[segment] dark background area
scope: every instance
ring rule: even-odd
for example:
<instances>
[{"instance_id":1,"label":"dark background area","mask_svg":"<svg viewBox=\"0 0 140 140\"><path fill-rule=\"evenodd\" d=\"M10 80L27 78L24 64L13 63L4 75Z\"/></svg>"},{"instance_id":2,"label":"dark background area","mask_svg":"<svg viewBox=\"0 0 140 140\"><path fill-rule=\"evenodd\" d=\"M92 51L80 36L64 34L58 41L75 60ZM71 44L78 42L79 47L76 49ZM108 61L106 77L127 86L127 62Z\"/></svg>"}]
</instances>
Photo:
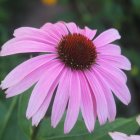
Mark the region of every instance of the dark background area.
<instances>
[{"instance_id":1,"label":"dark background area","mask_svg":"<svg viewBox=\"0 0 140 140\"><path fill-rule=\"evenodd\" d=\"M117 100L117 111L118 109L117 117L127 117L139 114L140 110L140 0L0 0L0 47L6 41L11 38L14 30L15 29L22 26L40 27L47 22L55 22L63 20L67 22L72 21L76 22L80 27L88 26L94 29L98 29L98 34L103 31L112 27L118 29L122 37L119 43L122 49L122 53L129 58L132 64L132 69L130 72L126 72L128 76L128 86L131 92L132 98L131 105L125 106ZM29 54L22 54L24 55L19 55L4 57L0 58L0 80L2 80L7 74L11 70L16 66L22 62L30 57ZM14 116L17 112L17 104L21 102L19 102L14 104L13 98L6 100L5 96L3 91L0 91L0 126L2 126L3 117L4 119L8 111L12 108L10 116L13 117L13 121L15 118ZM13 124L8 124L3 126L5 128ZM13 109L11 106L13 103Z\"/></svg>"}]
</instances>

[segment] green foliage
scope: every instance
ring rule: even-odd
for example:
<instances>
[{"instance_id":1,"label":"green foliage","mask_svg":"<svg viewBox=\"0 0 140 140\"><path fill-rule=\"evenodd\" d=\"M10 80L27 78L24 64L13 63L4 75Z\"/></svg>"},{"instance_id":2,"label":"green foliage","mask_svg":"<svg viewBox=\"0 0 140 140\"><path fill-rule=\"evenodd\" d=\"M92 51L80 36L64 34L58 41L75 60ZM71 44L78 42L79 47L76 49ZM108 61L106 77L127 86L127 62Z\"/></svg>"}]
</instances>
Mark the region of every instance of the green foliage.
<instances>
[{"instance_id":1,"label":"green foliage","mask_svg":"<svg viewBox=\"0 0 140 140\"><path fill-rule=\"evenodd\" d=\"M99 140L111 140L107 132L118 131L128 134L132 134L136 133L139 128L138 124L136 123L136 119L135 117L128 119L121 118L111 123L108 123L102 126L99 125L97 121L94 131L90 134L86 129L86 128L82 119L79 119L76 124L73 130L68 134L64 134L63 130L64 124L64 118L55 129L51 127L50 118L44 118L43 120L37 128L33 128L30 121L25 118L25 114L28 101L30 94L31 91L28 91L22 95L18 98L11 99L10 104L6 106L8 107L6 109L2 102L0 102L0 108L1 112L0 117L0 124L1 128L0 135L0 139L7 140L20 140L18 139L25 140L86 140L94 140L92 139Z\"/></svg>"},{"instance_id":2,"label":"green foliage","mask_svg":"<svg viewBox=\"0 0 140 140\"><path fill-rule=\"evenodd\" d=\"M111 140L111 139L108 134L108 132L116 131L123 132L128 134L132 134L136 132L137 131L139 127L137 123L136 122L135 118L127 119L120 118L115 121L111 123L108 123L102 126L100 126L97 122L96 124L94 132L90 134L89 131L88 133L83 122L83 120L78 120L78 121L76 125L70 134L65 135L63 132L63 128L64 122L62 121L56 129L50 128L50 119L45 119L41 124L39 128L38 135L37 133L36 140L86 140L94 140L92 139L99 140Z\"/></svg>"},{"instance_id":3,"label":"green foliage","mask_svg":"<svg viewBox=\"0 0 140 140\"><path fill-rule=\"evenodd\" d=\"M8 103L6 109L2 102L0 102L0 111L1 109L0 118L0 124L1 128L0 135L0 139L7 140L36 140L86 140L94 140L92 139L99 140L111 140L111 139L108 134L108 132L118 131L131 135L129 134L134 134L138 131L139 127L139 126L136 121L136 118L134 117L128 119L124 118L120 118L115 120L114 122L110 123L109 122L102 126L101 127L97 121L96 123L94 131L95 132L90 133L88 132L82 119L78 119L78 120L75 126L69 134L64 134L63 130L64 128L64 117L62 120L59 124L55 129L51 127L51 125L50 118L44 118L37 128L31 126L31 122L25 118L25 114L30 94L30 90L19 96L19 98L15 97L13 100L12 98L9 105Z\"/></svg>"},{"instance_id":4,"label":"green foliage","mask_svg":"<svg viewBox=\"0 0 140 140\"><path fill-rule=\"evenodd\" d=\"M26 139L25 138L22 131L20 130L18 125L17 122L17 107L16 109L17 103L17 98L16 98L12 100L10 104L5 107L5 103L1 101L0 104L1 105L0 108L0 131L1 129L0 134L0 140L20 140L18 139L23 140L28 140Z\"/></svg>"},{"instance_id":5,"label":"green foliage","mask_svg":"<svg viewBox=\"0 0 140 140\"><path fill-rule=\"evenodd\" d=\"M19 126L23 132L26 136L27 140L30 140L32 136L32 129L31 122L27 120L26 116L25 115L26 110L29 97L29 92L25 93L27 94L21 95L20 95L18 103L18 114L17 112L18 118L18 122Z\"/></svg>"}]
</instances>

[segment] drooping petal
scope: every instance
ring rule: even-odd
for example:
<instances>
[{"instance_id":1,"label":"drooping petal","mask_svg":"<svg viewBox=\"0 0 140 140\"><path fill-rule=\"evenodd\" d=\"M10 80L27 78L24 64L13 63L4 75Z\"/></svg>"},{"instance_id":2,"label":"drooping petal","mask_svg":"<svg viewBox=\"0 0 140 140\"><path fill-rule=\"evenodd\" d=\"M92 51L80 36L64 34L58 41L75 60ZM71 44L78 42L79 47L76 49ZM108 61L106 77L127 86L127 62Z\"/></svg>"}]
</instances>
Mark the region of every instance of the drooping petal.
<instances>
[{"instance_id":1,"label":"drooping petal","mask_svg":"<svg viewBox=\"0 0 140 140\"><path fill-rule=\"evenodd\" d=\"M116 116L116 106L115 101L110 88L108 86L106 82L100 74L99 72L94 69L93 71L96 73L97 79L98 81L101 85L104 92L105 97L107 102L108 110L108 117L109 121L114 121Z\"/></svg>"},{"instance_id":2,"label":"drooping petal","mask_svg":"<svg viewBox=\"0 0 140 140\"><path fill-rule=\"evenodd\" d=\"M132 135L128 138L131 140L140 140L140 135Z\"/></svg>"},{"instance_id":3,"label":"drooping petal","mask_svg":"<svg viewBox=\"0 0 140 140\"><path fill-rule=\"evenodd\" d=\"M30 37L28 36L33 37L36 35L38 38L41 38L46 40L49 40L51 42L56 44L56 42L57 44L59 40L53 36L52 36L43 30L42 29L38 29L29 27L23 27L19 28L14 31L14 35L16 38L23 37Z\"/></svg>"},{"instance_id":4,"label":"drooping petal","mask_svg":"<svg viewBox=\"0 0 140 140\"><path fill-rule=\"evenodd\" d=\"M127 82L127 77L123 71L116 67L115 67L112 65L107 61L104 61L103 59L101 60L100 60L96 63L111 73L117 77L119 77L120 80L125 83Z\"/></svg>"},{"instance_id":5,"label":"drooping petal","mask_svg":"<svg viewBox=\"0 0 140 140\"><path fill-rule=\"evenodd\" d=\"M76 33L78 33L78 29L77 25L73 22L68 22L70 23L65 23L66 26L71 34Z\"/></svg>"},{"instance_id":6,"label":"drooping petal","mask_svg":"<svg viewBox=\"0 0 140 140\"><path fill-rule=\"evenodd\" d=\"M35 28L27 27L23 27L16 29L14 32L14 36L16 37L16 41L19 40L25 40L25 38L27 39L39 41L43 41L43 42L55 45L59 42L57 41L56 43L56 39L48 34L49 33L45 32L45 30ZM48 23L44 25L45 27L43 29L46 28L44 29L49 30L52 24L50 23Z\"/></svg>"},{"instance_id":7,"label":"drooping petal","mask_svg":"<svg viewBox=\"0 0 140 140\"><path fill-rule=\"evenodd\" d=\"M92 132L93 131L96 120L96 115L95 111L93 107L93 102L90 90L86 79L85 80L85 75L84 77L83 73L80 74L81 88L81 109L82 115L84 119L86 126L89 132Z\"/></svg>"},{"instance_id":8,"label":"drooping petal","mask_svg":"<svg viewBox=\"0 0 140 140\"><path fill-rule=\"evenodd\" d=\"M111 55L117 55L121 54L121 49L118 45L112 44L108 44L102 47L98 47L97 49L97 52L102 55L102 54Z\"/></svg>"},{"instance_id":9,"label":"drooping petal","mask_svg":"<svg viewBox=\"0 0 140 140\"><path fill-rule=\"evenodd\" d=\"M42 120L45 115L47 111L49 106L54 92L56 87L57 87L58 84L60 80L61 79L57 78L56 79L53 83L49 90L45 99L41 106L38 110L32 117L32 125L33 125L37 126L41 120L41 118ZM62 76L63 76L64 71L63 69L61 77ZM58 101L61 102L63 101Z\"/></svg>"},{"instance_id":10,"label":"drooping petal","mask_svg":"<svg viewBox=\"0 0 140 140\"><path fill-rule=\"evenodd\" d=\"M46 33L39 29L30 27L22 27L20 28L19 28L15 30L13 35L16 37L27 36L35 36L36 35L40 38L44 38L45 40L46 34Z\"/></svg>"},{"instance_id":11,"label":"drooping petal","mask_svg":"<svg viewBox=\"0 0 140 140\"><path fill-rule=\"evenodd\" d=\"M101 47L110 43L116 40L121 38L117 30L112 28L113 29L109 29L100 34L98 37L93 40L94 45L97 47Z\"/></svg>"},{"instance_id":12,"label":"drooping petal","mask_svg":"<svg viewBox=\"0 0 140 140\"><path fill-rule=\"evenodd\" d=\"M61 119L63 115L67 105L68 101L69 94L69 90L68 90L70 85L71 71L70 71L67 69L66 68L64 72L63 70L63 75L61 77L57 90L53 105L52 110L51 119L51 123L54 128L55 128ZM64 82L65 80L65 84Z\"/></svg>"},{"instance_id":13,"label":"drooping petal","mask_svg":"<svg viewBox=\"0 0 140 140\"><path fill-rule=\"evenodd\" d=\"M108 62L109 64L110 62L110 65L117 67L121 69L127 70L131 70L131 64L129 60L125 57L122 55L115 55L117 56L111 55L113 56L109 55L111 56L105 55L99 55L98 58L99 60L103 60Z\"/></svg>"},{"instance_id":14,"label":"drooping petal","mask_svg":"<svg viewBox=\"0 0 140 140\"><path fill-rule=\"evenodd\" d=\"M13 86L7 89L5 92L7 94L6 96L7 98L10 97L23 93L25 91L37 82L45 71L51 66L51 62L49 63L47 63L38 68L29 74L30 75L25 76L25 78L20 81L20 82Z\"/></svg>"},{"instance_id":15,"label":"drooping petal","mask_svg":"<svg viewBox=\"0 0 140 140\"><path fill-rule=\"evenodd\" d=\"M32 40L28 40L24 39L26 40L15 41L11 43L9 42L5 43L2 47L2 49L0 53L1 56L11 55L21 53L39 52L56 52L56 50L54 46L54 45L47 44L42 42ZM15 40L17 40L16 38Z\"/></svg>"},{"instance_id":16,"label":"drooping petal","mask_svg":"<svg viewBox=\"0 0 140 140\"><path fill-rule=\"evenodd\" d=\"M10 72L2 82L1 86L4 90L5 89L14 85L21 81L26 76L41 66L55 58L57 56L54 54L48 54L46 55L41 55L30 59L17 66L17 67Z\"/></svg>"},{"instance_id":17,"label":"drooping petal","mask_svg":"<svg viewBox=\"0 0 140 140\"><path fill-rule=\"evenodd\" d=\"M70 80L69 95L69 100L67 112L65 121L64 126L64 133L66 133L70 132L70 131L73 127L75 124L78 117L80 107L81 99L81 89L79 76L77 71L72 71L72 75Z\"/></svg>"},{"instance_id":18,"label":"drooping petal","mask_svg":"<svg viewBox=\"0 0 140 140\"><path fill-rule=\"evenodd\" d=\"M65 66L60 63L60 62L56 60L56 61L53 62L53 66L43 74L39 81L36 85L32 93L29 101L27 110L26 115L28 119L32 117L37 111L40 107L44 101L48 94L50 89L55 81L56 81L57 77L59 80L63 67Z\"/></svg>"},{"instance_id":19,"label":"drooping petal","mask_svg":"<svg viewBox=\"0 0 140 140\"><path fill-rule=\"evenodd\" d=\"M49 39L41 38L37 36L33 36L27 35L25 36L16 37L8 41L4 44L4 46L8 46L12 44L15 44L19 42L28 41L33 41L42 43L46 44L46 48L48 44L49 46L54 48L55 46L56 48L57 43L53 41L52 41Z\"/></svg>"},{"instance_id":20,"label":"drooping petal","mask_svg":"<svg viewBox=\"0 0 140 140\"><path fill-rule=\"evenodd\" d=\"M50 88L50 91L48 92L50 92L45 99L41 106L38 110L32 117L32 126L36 126L36 128L45 115L47 111L51 101L53 94L54 91L57 85L54 85L54 82L53 84L53 88Z\"/></svg>"},{"instance_id":21,"label":"drooping petal","mask_svg":"<svg viewBox=\"0 0 140 140\"><path fill-rule=\"evenodd\" d=\"M108 85L113 92L117 97L122 102L127 105L128 105L131 99L131 96L129 91L126 85L126 84L123 83L119 78L120 77L117 77L114 75L110 73L102 67L98 66L94 67L94 69L95 69L100 72L100 73L104 78L106 81Z\"/></svg>"},{"instance_id":22,"label":"drooping petal","mask_svg":"<svg viewBox=\"0 0 140 140\"><path fill-rule=\"evenodd\" d=\"M94 94L96 100L97 108L97 114L99 121L101 125L105 123L107 119L108 113L107 107L107 103L104 95L103 90L101 86L96 77L95 73L88 71L86 71L85 74L92 90Z\"/></svg>"}]
</instances>

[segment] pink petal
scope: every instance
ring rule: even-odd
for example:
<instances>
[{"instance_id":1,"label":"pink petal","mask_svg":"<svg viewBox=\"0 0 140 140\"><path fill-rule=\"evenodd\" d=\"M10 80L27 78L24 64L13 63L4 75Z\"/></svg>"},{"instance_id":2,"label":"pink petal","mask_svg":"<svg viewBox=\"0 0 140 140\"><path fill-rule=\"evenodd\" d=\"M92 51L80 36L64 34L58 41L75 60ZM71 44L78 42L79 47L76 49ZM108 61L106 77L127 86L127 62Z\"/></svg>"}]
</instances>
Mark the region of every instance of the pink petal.
<instances>
[{"instance_id":1,"label":"pink petal","mask_svg":"<svg viewBox=\"0 0 140 140\"><path fill-rule=\"evenodd\" d=\"M63 68L64 67L60 62L56 60L56 61L53 62L53 66L42 75L39 81L36 85L32 93L29 101L27 110L26 115L28 119L32 117L35 114L42 104L47 96L49 91L53 84L57 79L58 77L58 80L60 76Z\"/></svg>"},{"instance_id":2,"label":"pink petal","mask_svg":"<svg viewBox=\"0 0 140 140\"><path fill-rule=\"evenodd\" d=\"M41 27L41 29L47 32L47 34L49 30L50 32L52 30L60 35L63 35L64 36L68 34L68 31L64 23L62 22L58 22L54 24L48 23Z\"/></svg>"},{"instance_id":3,"label":"pink petal","mask_svg":"<svg viewBox=\"0 0 140 140\"><path fill-rule=\"evenodd\" d=\"M78 33L84 35L85 35L86 31L85 33L85 29L80 29L82 28L78 27Z\"/></svg>"},{"instance_id":4,"label":"pink petal","mask_svg":"<svg viewBox=\"0 0 140 140\"><path fill-rule=\"evenodd\" d=\"M29 74L30 75L25 76L25 78L15 85L7 89L5 93L7 94L6 97L10 97L23 93L25 91L38 81L44 72L48 69L49 69L51 61L50 63L47 63L38 68Z\"/></svg>"},{"instance_id":5,"label":"pink petal","mask_svg":"<svg viewBox=\"0 0 140 140\"><path fill-rule=\"evenodd\" d=\"M44 24L40 29L46 32L50 29L49 28L53 26L55 24L53 24L49 22L48 22Z\"/></svg>"},{"instance_id":6,"label":"pink petal","mask_svg":"<svg viewBox=\"0 0 140 140\"><path fill-rule=\"evenodd\" d=\"M56 50L54 46L54 45L47 44L42 42L31 40L26 40L14 41L14 43L12 39L12 43L10 39L10 43L9 41L2 46L2 49L0 55L3 56L15 54L19 53L23 53L38 52L56 52Z\"/></svg>"},{"instance_id":7,"label":"pink petal","mask_svg":"<svg viewBox=\"0 0 140 140\"><path fill-rule=\"evenodd\" d=\"M52 54L48 54L46 55L41 55L30 59L26 61L19 65L8 74L4 80L3 80L1 85L3 89L5 89L14 85L21 81L26 76L41 66L50 61L56 57L56 55Z\"/></svg>"},{"instance_id":8,"label":"pink petal","mask_svg":"<svg viewBox=\"0 0 140 140\"><path fill-rule=\"evenodd\" d=\"M92 98L93 105L92 105L94 110L94 116L95 116L95 118L97 117L97 103L96 103L96 99L95 96L90 86L89 83L88 83L88 87L90 89L91 98ZM86 78L87 79L87 78ZM88 81L87 82L88 82Z\"/></svg>"},{"instance_id":9,"label":"pink petal","mask_svg":"<svg viewBox=\"0 0 140 140\"><path fill-rule=\"evenodd\" d=\"M108 113L107 107L107 103L104 95L103 90L101 86L96 77L95 73L89 71L85 71L85 74L92 90L94 94L96 100L97 108L97 113L100 124L104 124L106 122Z\"/></svg>"},{"instance_id":10,"label":"pink petal","mask_svg":"<svg viewBox=\"0 0 140 140\"><path fill-rule=\"evenodd\" d=\"M117 77L119 77L120 80L125 83L127 82L127 77L123 71L118 68L117 68L113 66L108 62L103 60L100 60L96 63L111 73Z\"/></svg>"},{"instance_id":11,"label":"pink petal","mask_svg":"<svg viewBox=\"0 0 140 140\"><path fill-rule=\"evenodd\" d=\"M139 135L135 135L127 136L126 134L119 132L109 132L109 134L113 140L140 140L140 136Z\"/></svg>"},{"instance_id":12,"label":"pink petal","mask_svg":"<svg viewBox=\"0 0 140 140\"><path fill-rule=\"evenodd\" d=\"M39 39L40 38L51 41L52 42L58 43L59 40L52 36L48 34L48 33L41 29L39 29L28 27L22 27L20 28L19 28L14 31L14 35L16 38L23 37L30 37L28 36L33 37L36 35Z\"/></svg>"},{"instance_id":13,"label":"pink petal","mask_svg":"<svg viewBox=\"0 0 140 140\"><path fill-rule=\"evenodd\" d=\"M109 29L100 34L96 39L95 38L93 42L96 47L101 47L110 43L116 40L121 38L117 30L112 28L113 29Z\"/></svg>"},{"instance_id":14,"label":"pink petal","mask_svg":"<svg viewBox=\"0 0 140 140\"><path fill-rule=\"evenodd\" d=\"M129 140L128 136L126 134L118 132L112 132L114 133L110 132L109 133L109 134L113 140Z\"/></svg>"},{"instance_id":15,"label":"pink petal","mask_svg":"<svg viewBox=\"0 0 140 140\"><path fill-rule=\"evenodd\" d=\"M93 30L87 27L85 27L85 36L87 36L91 41L93 39L97 31L98 30Z\"/></svg>"},{"instance_id":16,"label":"pink petal","mask_svg":"<svg viewBox=\"0 0 140 140\"><path fill-rule=\"evenodd\" d=\"M140 135L131 135L129 138L129 140L140 140Z\"/></svg>"},{"instance_id":17,"label":"pink petal","mask_svg":"<svg viewBox=\"0 0 140 140\"><path fill-rule=\"evenodd\" d=\"M116 116L116 106L114 98L111 91L103 77L99 74L101 73L97 73L99 72L94 69L95 74L96 73L98 81L101 85L104 92L105 97L107 102L108 110L108 117L109 121L114 121Z\"/></svg>"},{"instance_id":18,"label":"pink petal","mask_svg":"<svg viewBox=\"0 0 140 140\"><path fill-rule=\"evenodd\" d=\"M61 36L69 35L68 34L68 30L65 25L64 23L60 22L59 22L55 24L53 29L56 29L54 31L60 35Z\"/></svg>"},{"instance_id":19,"label":"pink petal","mask_svg":"<svg viewBox=\"0 0 140 140\"><path fill-rule=\"evenodd\" d=\"M51 122L52 126L55 128L61 119L63 115L67 105L68 101L69 94L68 92L70 81L71 74L70 71L69 72L66 68L63 72L63 76L62 74L58 87L54 101L52 109Z\"/></svg>"},{"instance_id":20,"label":"pink petal","mask_svg":"<svg viewBox=\"0 0 140 140\"><path fill-rule=\"evenodd\" d=\"M33 36L35 36L35 35L40 38L45 39L47 35L47 33L40 29L29 27L22 27L20 28L19 28L15 30L13 35L18 38L19 37Z\"/></svg>"},{"instance_id":21,"label":"pink petal","mask_svg":"<svg viewBox=\"0 0 140 140\"><path fill-rule=\"evenodd\" d=\"M54 85L52 89L50 88L49 92L52 92L50 93L49 93L44 101L41 106L38 110L32 117L32 125L37 127L39 123L44 117L47 111L51 101L53 94L54 91L57 85L55 87Z\"/></svg>"},{"instance_id":22,"label":"pink petal","mask_svg":"<svg viewBox=\"0 0 140 140\"><path fill-rule=\"evenodd\" d=\"M105 61L109 63L110 63L110 65L117 67L121 69L127 70L131 70L131 64L129 60L125 57L121 55L115 55L117 56L113 55L115 56L111 55L113 56L109 55L111 56L105 55L98 55L98 59L100 60L100 59Z\"/></svg>"},{"instance_id":23,"label":"pink petal","mask_svg":"<svg viewBox=\"0 0 140 140\"><path fill-rule=\"evenodd\" d=\"M17 38L17 37L12 39L8 41L3 45L8 46L10 45L18 42L29 41L33 41L47 44L53 46L51 47L56 47L57 45L58 44L48 39L40 38L37 36L31 36L25 35L27 36L22 36Z\"/></svg>"},{"instance_id":24,"label":"pink petal","mask_svg":"<svg viewBox=\"0 0 140 140\"><path fill-rule=\"evenodd\" d=\"M64 23L60 22L53 24L48 24L44 25L41 29L45 31L47 31L45 32L49 34L49 35L54 37L55 38L60 41L62 37L68 34L68 31Z\"/></svg>"},{"instance_id":25,"label":"pink petal","mask_svg":"<svg viewBox=\"0 0 140 140\"><path fill-rule=\"evenodd\" d=\"M117 55L121 54L121 50L119 46L117 45L112 44L108 44L102 47L97 48L97 52L101 54L102 56L102 54L111 55Z\"/></svg>"},{"instance_id":26,"label":"pink petal","mask_svg":"<svg viewBox=\"0 0 140 140\"><path fill-rule=\"evenodd\" d=\"M83 73L80 74L81 88L81 107L82 115L84 119L86 126L89 132L92 132L93 131L96 120L96 115L95 111L93 107L93 103L90 90L84 75L83 74Z\"/></svg>"},{"instance_id":27,"label":"pink petal","mask_svg":"<svg viewBox=\"0 0 140 140\"><path fill-rule=\"evenodd\" d=\"M99 66L97 66L93 68L95 69L100 72L100 73L104 78L108 84L108 85L112 90L114 93L121 101L122 102L127 105L128 105L131 99L131 96L129 91L126 85L126 84L123 83L119 78L120 77L116 77L111 73L110 73L106 70L103 68Z\"/></svg>"},{"instance_id":28,"label":"pink petal","mask_svg":"<svg viewBox=\"0 0 140 140\"><path fill-rule=\"evenodd\" d=\"M88 39L92 40L94 37L97 31L98 30L93 30L87 27L86 27L83 29L82 29L78 27L78 32L83 35L87 37Z\"/></svg>"},{"instance_id":29,"label":"pink petal","mask_svg":"<svg viewBox=\"0 0 140 140\"><path fill-rule=\"evenodd\" d=\"M81 89L79 76L77 71L72 71L72 76L70 80L72 81L70 81L69 94L69 100L67 112L65 121L64 126L64 133L69 133L71 129L72 129L75 124L78 117L80 107L81 97Z\"/></svg>"},{"instance_id":30,"label":"pink petal","mask_svg":"<svg viewBox=\"0 0 140 140\"><path fill-rule=\"evenodd\" d=\"M37 126L39 123L44 117L47 111L49 106L54 92L57 86L60 79L58 77L53 83L49 90L45 99L41 106L38 110L32 117L32 125L33 125Z\"/></svg>"},{"instance_id":31,"label":"pink petal","mask_svg":"<svg viewBox=\"0 0 140 140\"><path fill-rule=\"evenodd\" d=\"M73 22L68 22L70 23L65 23L66 26L71 34L76 33L78 33L78 29L77 25Z\"/></svg>"}]
</instances>

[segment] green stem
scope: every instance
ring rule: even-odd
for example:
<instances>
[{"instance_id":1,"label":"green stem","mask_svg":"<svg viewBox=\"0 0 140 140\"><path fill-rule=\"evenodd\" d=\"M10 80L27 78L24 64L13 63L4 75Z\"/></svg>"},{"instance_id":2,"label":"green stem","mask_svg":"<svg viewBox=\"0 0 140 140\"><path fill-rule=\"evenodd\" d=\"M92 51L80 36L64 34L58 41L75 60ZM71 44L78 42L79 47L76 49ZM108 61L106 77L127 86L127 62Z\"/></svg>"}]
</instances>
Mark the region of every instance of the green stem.
<instances>
[{"instance_id":1,"label":"green stem","mask_svg":"<svg viewBox=\"0 0 140 140\"><path fill-rule=\"evenodd\" d=\"M36 126L38 127L34 127L33 132L31 138L31 140L36 140L36 138L38 131L40 127L40 125Z\"/></svg>"}]
</instances>

